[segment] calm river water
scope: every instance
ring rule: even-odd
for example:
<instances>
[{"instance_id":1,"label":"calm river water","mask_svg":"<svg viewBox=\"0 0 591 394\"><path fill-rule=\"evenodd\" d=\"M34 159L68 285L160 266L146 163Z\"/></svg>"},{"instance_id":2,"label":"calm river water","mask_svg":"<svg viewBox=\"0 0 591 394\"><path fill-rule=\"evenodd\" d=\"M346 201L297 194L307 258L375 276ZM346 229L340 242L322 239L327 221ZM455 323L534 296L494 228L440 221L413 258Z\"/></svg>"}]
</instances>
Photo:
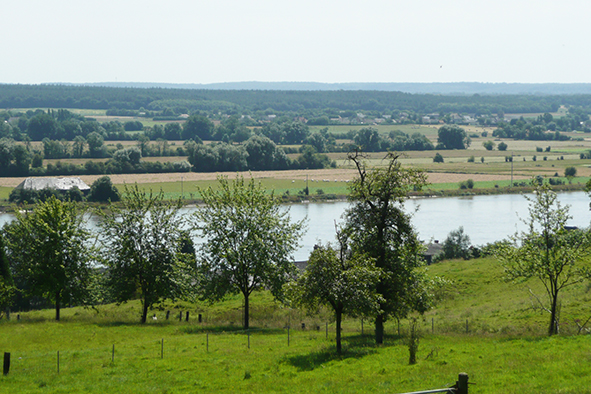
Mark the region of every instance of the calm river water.
<instances>
[{"instance_id":1,"label":"calm river water","mask_svg":"<svg viewBox=\"0 0 591 394\"><path fill-rule=\"evenodd\" d=\"M479 245L500 240L518 231L525 230L525 226L520 220L528 217L528 203L523 195L515 194L502 195L440 198L426 198L407 200L405 207L410 212L415 212L412 221L423 240L444 240L449 232L463 226L465 232L470 238L472 244ZM301 246L294 255L295 260L306 260L314 245L319 241L325 242L334 242L335 221L340 221L343 213L348 206L348 202L322 202L320 203L305 203L288 205L292 220L300 220L307 217L307 231L301 242ZM567 223L572 226L587 227L591 222L591 213L589 209L589 198L583 191L558 194L561 203L570 205L570 214L573 218ZM14 219L12 214L0 214L0 226ZM191 213L195 208L187 207L182 211L187 214ZM90 227L96 229L95 223L91 220Z\"/></svg>"}]
</instances>

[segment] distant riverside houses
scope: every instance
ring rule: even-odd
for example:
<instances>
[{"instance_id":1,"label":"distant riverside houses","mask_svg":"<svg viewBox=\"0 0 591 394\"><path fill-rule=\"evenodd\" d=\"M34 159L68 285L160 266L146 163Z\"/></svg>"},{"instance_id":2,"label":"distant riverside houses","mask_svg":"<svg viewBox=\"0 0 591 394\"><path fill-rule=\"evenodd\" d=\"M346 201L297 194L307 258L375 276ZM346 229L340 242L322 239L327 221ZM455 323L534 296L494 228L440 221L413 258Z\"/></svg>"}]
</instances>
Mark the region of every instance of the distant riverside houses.
<instances>
[{"instance_id":1,"label":"distant riverside houses","mask_svg":"<svg viewBox=\"0 0 591 394\"><path fill-rule=\"evenodd\" d=\"M17 186L15 189L33 190L38 191L45 189L54 189L61 192L64 192L76 187L83 193L86 194L90 191L90 187L78 177L63 177L59 178L27 178Z\"/></svg>"}]
</instances>

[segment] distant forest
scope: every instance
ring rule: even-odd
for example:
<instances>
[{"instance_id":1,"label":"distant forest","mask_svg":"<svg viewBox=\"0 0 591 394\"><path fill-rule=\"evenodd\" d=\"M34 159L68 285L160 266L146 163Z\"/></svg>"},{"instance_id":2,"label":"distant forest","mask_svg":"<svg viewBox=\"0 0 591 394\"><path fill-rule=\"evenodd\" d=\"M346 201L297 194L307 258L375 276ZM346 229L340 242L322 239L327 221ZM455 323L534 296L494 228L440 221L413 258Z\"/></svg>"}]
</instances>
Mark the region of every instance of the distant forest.
<instances>
[{"instance_id":1,"label":"distant forest","mask_svg":"<svg viewBox=\"0 0 591 394\"><path fill-rule=\"evenodd\" d=\"M526 94L482 95L478 94L468 95L415 94L392 91L342 90L319 90L315 91L293 90L244 90L113 87L78 85L20 85L0 84L0 108L54 108L107 109L162 112L168 109L175 113L194 112L237 114L269 113L292 114L308 117L327 115L337 115L343 111L370 111L390 114L396 111L409 111L422 114L437 113L495 114L502 113L534 113L555 112L561 104L570 107L579 107L587 110L591 108L591 95L584 94L566 95L540 95Z\"/></svg>"}]
</instances>

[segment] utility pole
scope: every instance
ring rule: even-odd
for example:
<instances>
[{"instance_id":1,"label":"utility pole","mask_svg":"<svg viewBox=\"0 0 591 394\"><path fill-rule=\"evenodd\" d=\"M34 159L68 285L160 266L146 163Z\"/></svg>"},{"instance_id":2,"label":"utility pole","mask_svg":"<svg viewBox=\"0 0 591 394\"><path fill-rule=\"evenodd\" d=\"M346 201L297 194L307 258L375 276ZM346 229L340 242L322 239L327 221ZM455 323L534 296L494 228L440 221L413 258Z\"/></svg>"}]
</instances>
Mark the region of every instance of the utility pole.
<instances>
[{"instance_id":1,"label":"utility pole","mask_svg":"<svg viewBox=\"0 0 591 394\"><path fill-rule=\"evenodd\" d=\"M513 162L514 152L512 152L511 157L511 183L510 187L513 187Z\"/></svg>"}]
</instances>

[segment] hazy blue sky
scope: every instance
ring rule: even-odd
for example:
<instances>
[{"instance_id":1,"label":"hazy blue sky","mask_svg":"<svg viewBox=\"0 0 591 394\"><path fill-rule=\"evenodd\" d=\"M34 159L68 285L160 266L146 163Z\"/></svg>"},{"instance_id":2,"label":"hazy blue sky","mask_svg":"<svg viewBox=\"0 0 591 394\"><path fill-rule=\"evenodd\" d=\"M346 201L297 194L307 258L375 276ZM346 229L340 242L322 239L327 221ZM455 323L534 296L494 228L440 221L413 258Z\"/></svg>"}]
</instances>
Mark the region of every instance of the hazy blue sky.
<instances>
[{"instance_id":1,"label":"hazy blue sky","mask_svg":"<svg viewBox=\"0 0 591 394\"><path fill-rule=\"evenodd\" d=\"M151 82L196 83L256 81L374 82L591 82L591 2L587 0L493 0L356 0L325 1L321 0L169 0L165 1L137 0L20 0L3 2L1 10L0 35L2 39L0 63L0 83L85 82Z\"/></svg>"}]
</instances>

